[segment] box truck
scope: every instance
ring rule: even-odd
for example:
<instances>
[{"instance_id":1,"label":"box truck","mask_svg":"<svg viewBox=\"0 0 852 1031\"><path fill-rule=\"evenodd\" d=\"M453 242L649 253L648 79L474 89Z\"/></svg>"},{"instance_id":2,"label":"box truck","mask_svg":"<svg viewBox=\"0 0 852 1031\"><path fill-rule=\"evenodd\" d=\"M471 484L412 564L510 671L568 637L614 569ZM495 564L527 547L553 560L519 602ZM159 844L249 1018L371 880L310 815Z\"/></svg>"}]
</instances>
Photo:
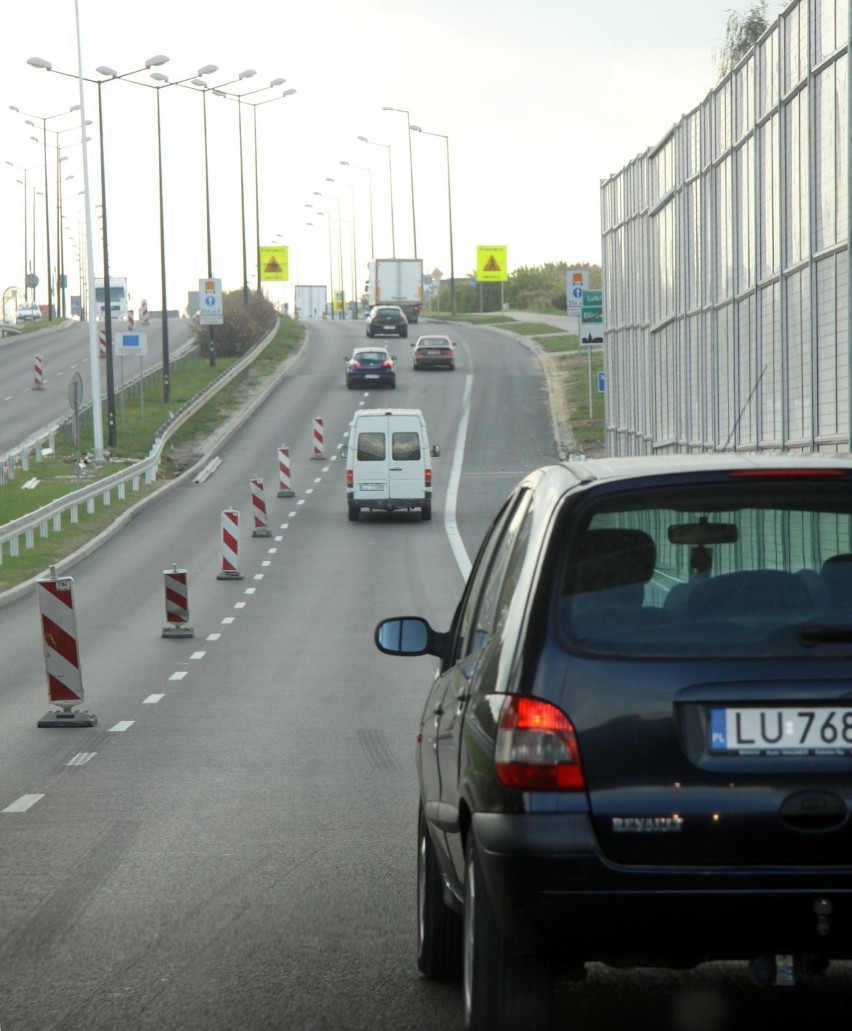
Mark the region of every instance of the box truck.
<instances>
[{"instance_id":1,"label":"box truck","mask_svg":"<svg viewBox=\"0 0 852 1031\"><path fill-rule=\"evenodd\" d=\"M397 305L404 311L410 323L417 323L423 307L423 265L421 259L375 259L369 263L368 299L371 306L379 304Z\"/></svg>"},{"instance_id":2,"label":"box truck","mask_svg":"<svg viewBox=\"0 0 852 1031\"><path fill-rule=\"evenodd\" d=\"M129 296L127 284L127 278L109 276L109 282L110 308L111 320L126 319L129 306ZM96 277L94 281L95 289L95 317L101 321L105 316L105 303L106 295L104 277Z\"/></svg>"},{"instance_id":3,"label":"box truck","mask_svg":"<svg viewBox=\"0 0 852 1031\"><path fill-rule=\"evenodd\" d=\"M322 285L296 285L295 290L295 317L299 319L323 317L326 312L326 287Z\"/></svg>"}]
</instances>

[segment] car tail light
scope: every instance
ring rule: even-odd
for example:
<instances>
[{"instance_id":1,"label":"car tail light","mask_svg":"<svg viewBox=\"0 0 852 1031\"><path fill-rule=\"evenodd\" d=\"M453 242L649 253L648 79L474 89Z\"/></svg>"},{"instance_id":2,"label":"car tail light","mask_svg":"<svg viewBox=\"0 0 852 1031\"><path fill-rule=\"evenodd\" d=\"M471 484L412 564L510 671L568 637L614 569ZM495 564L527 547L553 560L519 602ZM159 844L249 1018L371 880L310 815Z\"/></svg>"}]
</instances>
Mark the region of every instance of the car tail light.
<instances>
[{"instance_id":1,"label":"car tail light","mask_svg":"<svg viewBox=\"0 0 852 1031\"><path fill-rule=\"evenodd\" d=\"M359 361L353 361L349 364L350 369L359 369L362 367Z\"/></svg>"},{"instance_id":2,"label":"car tail light","mask_svg":"<svg viewBox=\"0 0 852 1031\"><path fill-rule=\"evenodd\" d=\"M431 488L432 482L432 470L429 468L427 468L424 473L425 488Z\"/></svg>"},{"instance_id":3,"label":"car tail light","mask_svg":"<svg viewBox=\"0 0 852 1031\"><path fill-rule=\"evenodd\" d=\"M547 702L528 697L508 696L503 704L496 738L495 753L496 771L501 782L508 787L526 790L547 790L584 789L585 785L576 737L572 723L559 708Z\"/></svg>"},{"instance_id":4,"label":"car tail light","mask_svg":"<svg viewBox=\"0 0 852 1031\"><path fill-rule=\"evenodd\" d=\"M352 489L354 486L354 474L353 470L346 470L346 485L347 489Z\"/></svg>"},{"instance_id":5,"label":"car tail light","mask_svg":"<svg viewBox=\"0 0 852 1031\"><path fill-rule=\"evenodd\" d=\"M390 361L384 361L382 365L383 368L389 369L393 367L393 363Z\"/></svg>"}]
</instances>

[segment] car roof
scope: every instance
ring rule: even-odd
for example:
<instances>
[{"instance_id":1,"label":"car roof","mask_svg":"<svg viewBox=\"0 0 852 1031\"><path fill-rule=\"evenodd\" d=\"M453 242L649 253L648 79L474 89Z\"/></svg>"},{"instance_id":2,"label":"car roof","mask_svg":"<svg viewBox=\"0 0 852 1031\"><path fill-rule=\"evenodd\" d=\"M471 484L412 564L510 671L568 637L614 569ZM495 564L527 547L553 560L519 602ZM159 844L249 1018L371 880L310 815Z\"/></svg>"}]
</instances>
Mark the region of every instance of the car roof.
<instances>
[{"instance_id":1,"label":"car roof","mask_svg":"<svg viewBox=\"0 0 852 1031\"><path fill-rule=\"evenodd\" d=\"M389 354L387 348L380 345L368 346L357 347L353 349L353 354L374 353L378 353Z\"/></svg>"}]
</instances>

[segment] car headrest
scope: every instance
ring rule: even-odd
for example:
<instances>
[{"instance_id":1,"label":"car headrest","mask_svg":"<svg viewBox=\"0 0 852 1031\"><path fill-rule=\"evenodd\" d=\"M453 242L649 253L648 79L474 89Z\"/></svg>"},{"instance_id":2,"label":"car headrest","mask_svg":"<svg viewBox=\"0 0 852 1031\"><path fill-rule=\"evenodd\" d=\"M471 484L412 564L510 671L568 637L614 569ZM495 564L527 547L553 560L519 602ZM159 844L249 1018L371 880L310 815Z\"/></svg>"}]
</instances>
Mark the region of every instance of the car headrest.
<instances>
[{"instance_id":1,"label":"car headrest","mask_svg":"<svg viewBox=\"0 0 852 1031\"><path fill-rule=\"evenodd\" d=\"M646 532L630 529L607 528L586 531L567 574L566 594L575 594L603 590L648 582L653 575L656 561L656 548L653 540Z\"/></svg>"}]
</instances>

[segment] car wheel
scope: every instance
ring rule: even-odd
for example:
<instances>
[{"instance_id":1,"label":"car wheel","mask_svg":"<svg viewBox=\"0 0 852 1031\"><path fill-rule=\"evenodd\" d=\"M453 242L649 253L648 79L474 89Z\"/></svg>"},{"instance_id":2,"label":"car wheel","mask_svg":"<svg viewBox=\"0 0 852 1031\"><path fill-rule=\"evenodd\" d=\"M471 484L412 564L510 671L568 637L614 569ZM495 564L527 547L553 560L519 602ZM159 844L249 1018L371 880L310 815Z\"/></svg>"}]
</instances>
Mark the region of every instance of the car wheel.
<instances>
[{"instance_id":1,"label":"car wheel","mask_svg":"<svg viewBox=\"0 0 852 1031\"><path fill-rule=\"evenodd\" d=\"M443 900L443 887L433 846L423 814L421 809L418 822L417 891L418 913L418 941L417 964L421 973L429 979L438 980L453 978L460 975L462 958L462 923L460 915L448 907Z\"/></svg>"},{"instance_id":2,"label":"car wheel","mask_svg":"<svg viewBox=\"0 0 852 1031\"><path fill-rule=\"evenodd\" d=\"M430 521L432 516L431 502L425 502L421 507L421 517L422 521Z\"/></svg>"},{"instance_id":3,"label":"car wheel","mask_svg":"<svg viewBox=\"0 0 852 1031\"><path fill-rule=\"evenodd\" d=\"M354 505L350 505L348 509L348 515L349 521L353 521L358 522L360 514L360 510Z\"/></svg>"},{"instance_id":4,"label":"car wheel","mask_svg":"<svg viewBox=\"0 0 852 1031\"><path fill-rule=\"evenodd\" d=\"M465 1027L469 1031L544 1031L549 1027L553 986L552 963L546 957L515 955L503 943L484 879L472 830L466 844L465 887L463 929L463 984Z\"/></svg>"}]
</instances>

